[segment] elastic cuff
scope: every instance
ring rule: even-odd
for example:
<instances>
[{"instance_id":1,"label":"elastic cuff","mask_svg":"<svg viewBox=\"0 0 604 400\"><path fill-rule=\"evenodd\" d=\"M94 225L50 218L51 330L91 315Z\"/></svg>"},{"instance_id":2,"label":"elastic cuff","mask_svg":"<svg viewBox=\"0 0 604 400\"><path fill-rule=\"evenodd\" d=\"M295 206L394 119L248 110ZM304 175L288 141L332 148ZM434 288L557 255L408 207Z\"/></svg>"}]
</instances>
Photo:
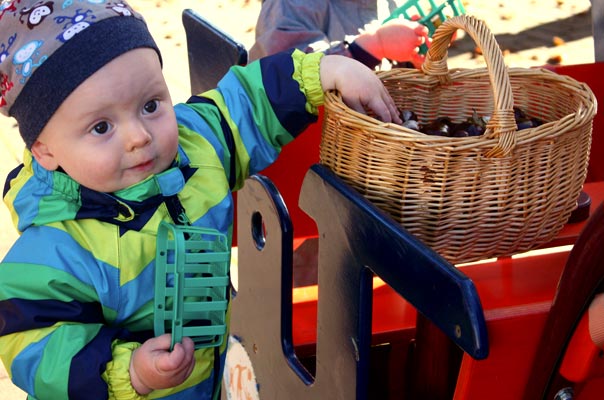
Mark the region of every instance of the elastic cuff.
<instances>
[{"instance_id":1,"label":"elastic cuff","mask_svg":"<svg viewBox=\"0 0 604 400\"><path fill-rule=\"evenodd\" d=\"M377 59L364 49L354 41L348 44L348 48L353 58L362 63L371 69L375 69L376 66L381 63L381 60Z\"/></svg>"},{"instance_id":2,"label":"elastic cuff","mask_svg":"<svg viewBox=\"0 0 604 400\"><path fill-rule=\"evenodd\" d=\"M140 343L115 341L112 348L113 356L113 360L107 363L106 369L102 376L107 383L108 387L109 397L118 400L144 400L148 399L148 395L141 395L136 392L131 383L129 370L132 353L136 348L140 347Z\"/></svg>"},{"instance_id":3,"label":"elastic cuff","mask_svg":"<svg viewBox=\"0 0 604 400\"><path fill-rule=\"evenodd\" d=\"M300 90L304 93L307 100L306 109L308 112L316 115L318 112L317 107L323 104L324 99L324 95L321 84L320 77L320 60L325 55L321 52L310 53L306 54L300 51L295 51L293 54L295 69L294 74L294 78L299 82Z\"/></svg>"},{"instance_id":4,"label":"elastic cuff","mask_svg":"<svg viewBox=\"0 0 604 400\"><path fill-rule=\"evenodd\" d=\"M302 65L302 75L308 103L315 107L322 105L324 100L324 93L322 89L320 78L320 62L324 54L320 52L307 55L303 60Z\"/></svg>"}]
</instances>

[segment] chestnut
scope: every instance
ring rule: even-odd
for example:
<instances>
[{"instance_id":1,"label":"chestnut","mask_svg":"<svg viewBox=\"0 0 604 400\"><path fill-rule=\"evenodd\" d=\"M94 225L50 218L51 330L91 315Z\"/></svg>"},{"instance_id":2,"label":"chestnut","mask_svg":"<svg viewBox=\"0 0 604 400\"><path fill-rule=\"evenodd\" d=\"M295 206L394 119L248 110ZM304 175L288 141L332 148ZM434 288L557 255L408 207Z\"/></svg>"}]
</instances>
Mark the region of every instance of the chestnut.
<instances>
[{"instance_id":1,"label":"chestnut","mask_svg":"<svg viewBox=\"0 0 604 400\"><path fill-rule=\"evenodd\" d=\"M421 131L420 126L417 120L410 119L405 121L402 124L402 126L412 130Z\"/></svg>"},{"instance_id":2,"label":"chestnut","mask_svg":"<svg viewBox=\"0 0 604 400\"><path fill-rule=\"evenodd\" d=\"M400 117L403 122L409 121L411 120L418 121L418 118L414 111L409 110L405 109L404 110L400 110L399 115L400 113Z\"/></svg>"}]
</instances>

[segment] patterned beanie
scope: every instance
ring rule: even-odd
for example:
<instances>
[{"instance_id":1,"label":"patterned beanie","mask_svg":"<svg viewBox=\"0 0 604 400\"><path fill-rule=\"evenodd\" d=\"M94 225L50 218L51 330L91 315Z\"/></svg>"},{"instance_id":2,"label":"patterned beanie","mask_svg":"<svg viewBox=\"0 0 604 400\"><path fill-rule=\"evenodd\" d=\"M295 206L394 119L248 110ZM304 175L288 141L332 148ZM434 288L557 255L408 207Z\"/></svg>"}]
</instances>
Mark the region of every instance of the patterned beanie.
<instances>
[{"instance_id":1,"label":"patterned beanie","mask_svg":"<svg viewBox=\"0 0 604 400\"><path fill-rule=\"evenodd\" d=\"M143 47L152 48L157 52L161 63L161 54L142 17L123 1L99 0L5 0L0 3L0 113L15 117L19 126L20 133L27 147L31 147L48 121L71 92L95 72L115 58L131 50Z\"/></svg>"}]
</instances>

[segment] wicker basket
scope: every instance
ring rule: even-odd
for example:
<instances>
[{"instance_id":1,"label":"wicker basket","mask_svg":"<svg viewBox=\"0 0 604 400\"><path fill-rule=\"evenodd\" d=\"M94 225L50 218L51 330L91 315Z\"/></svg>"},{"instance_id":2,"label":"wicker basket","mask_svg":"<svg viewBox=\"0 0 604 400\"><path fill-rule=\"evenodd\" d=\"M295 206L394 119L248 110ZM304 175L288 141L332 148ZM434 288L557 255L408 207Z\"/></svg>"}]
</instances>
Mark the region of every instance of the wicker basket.
<instances>
[{"instance_id":1,"label":"wicker basket","mask_svg":"<svg viewBox=\"0 0 604 400\"><path fill-rule=\"evenodd\" d=\"M592 123L597 105L595 97L589 87L570 78L542 69L507 68L494 37L482 21L467 15L449 18L436 31L422 70L398 69L378 73L400 109L414 110L423 124L445 116L455 121L465 120L474 113L492 116L483 136L459 138L426 135L394 124L384 123L348 108L337 92L326 93L324 129L320 153L321 161L380 208L386 211L406 228L452 263L468 262L486 258L505 256L533 249L553 238L564 225L575 206L585 179L591 142ZM456 29L465 30L482 50L488 68L448 70L446 63L447 48ZM517 130L512 106L517 106L529 115L547 122L539 127Z\"/></svg>"}]
</instances>

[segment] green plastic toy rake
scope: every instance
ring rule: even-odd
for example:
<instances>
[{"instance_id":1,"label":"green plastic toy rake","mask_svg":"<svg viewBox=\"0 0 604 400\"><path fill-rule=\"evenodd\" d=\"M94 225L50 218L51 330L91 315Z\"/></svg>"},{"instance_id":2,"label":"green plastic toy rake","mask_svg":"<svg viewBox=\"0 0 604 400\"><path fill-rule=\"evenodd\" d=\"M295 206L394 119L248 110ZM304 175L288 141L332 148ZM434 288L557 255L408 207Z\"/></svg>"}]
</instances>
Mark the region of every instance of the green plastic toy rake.
<instances>
[{"instance_id":1,"label":"green plastic toy rake","mask_svg":"<svg viewBox=\"0 0 604 400\"><path fill-rule=\"evenodd\" d=\"M390 16L383 21L384 23L388 21L402 16L406 19L411 20L415 20L424 25L428 28L430 38L439 25L449 17L465 14L465 10L461 0L448 0L438 3L433 0L410 0L392 12ZM420 54L426 54L428 47L424 44L420 46Z\"/></svg>"},{"instance_id":2,"label":"green plastic toy rake","mask_svg":"<svg viewBox=\"0 0 604 400\"><path fill-rule=\"evenodd\" d=\"M229 283L228 270L230 255L226 237L215 230L191 226L176 225L162 222L159 227L157 238L155 289L154 331L157 336L166 333L172 333L171 349L186 336L192 338L196 348L214 347L222 345L226 331L227 292Z\"/></svg>"}]
</instances>

